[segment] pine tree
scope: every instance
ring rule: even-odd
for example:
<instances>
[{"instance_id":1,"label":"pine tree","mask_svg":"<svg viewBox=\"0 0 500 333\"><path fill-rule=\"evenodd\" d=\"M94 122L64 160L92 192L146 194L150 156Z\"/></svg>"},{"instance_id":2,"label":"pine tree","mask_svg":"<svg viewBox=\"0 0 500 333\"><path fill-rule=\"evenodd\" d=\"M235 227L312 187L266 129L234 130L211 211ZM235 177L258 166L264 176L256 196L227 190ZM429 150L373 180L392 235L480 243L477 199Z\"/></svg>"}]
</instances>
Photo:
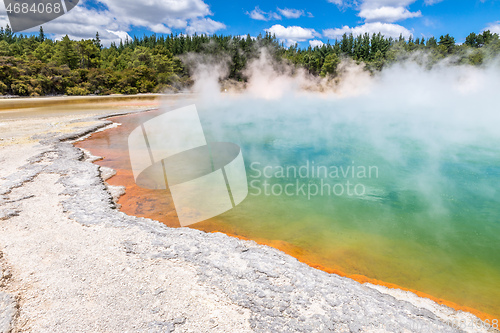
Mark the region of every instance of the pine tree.
<instances>
[{"instance_id":1,"label":"pine tree","mask_svg":"<svg viewBox=\"0 0 500 333\"><path fill-rule=\"evenodd\" d=\"M451 53L453 51L455 44L455 38L451 36L448 34L445 35L440 37L439 46L443 46L447 53Z\"/></svg>"},{"instance_id":2,"label":"pine tree","mask_svg":"<svg viewBox=\"0 0 500 333\"><path fill-rule=\"evenodd\" d=\"M436 47L437 45L437 41L435 37L432 37L428 39L427 44L428 47Z\"/></svg>"},{"instance_id":3,"label":"pine tree","mask_svg":"<svg viewBox=\"0 0 500 333\"><path fill-rule=\"evenodd\" d=\"M100 37L98 32L96 32L96 35L94 39L93 40L94 45L100 50L102 50L103 46L101 42Z\"/></svg>"},{"instance_id":4,"label":"pine tree","mask_svg":"<svg viewBox=\"0 0 500 333\"><path fill-rule=\"evenodd\" d=\"M8 43L12 43L14 38L13 37L13 32L9 25L7 23L4 33L4 40L8 42Z\"/></svg>"},{"instance_id":5,"label":"pine tree","mask_svg":"<svg viewBox=\"0 0 500 333\"><path fill-rule=\"evenodd\" d=\"M335 75L336 73L337 68L340 62L340 61L339 57L334 53L330 53L332 54L327 55L323 64L320 75L324 77L328 75Z\"/></svg>"},{"instance_id":6,"label":"pine tree","mask_svg":"<svg viewBox=\"0 0 500 333\"><path fill-rule=\"evenodd\" d=\"M473 32L467 36L465 42L465 44L471 47L478 47L477 39L478 35L477 37L476 33Z\"/></svg>"},{"instance_id":7,"label":"pine tree","mask_svg":"<svg viewBox=\"0 0 500 333\"><path fill-rule=\"evenodd\" d=\"M44 32L43 28L41 25L39 31L38 41L42 43L44 42L46 38Z\"/></svg>"},{"instance_id":8,"label":"pine tree","mask_svg":"<svg viewBox=\"0 0 500 333\"><path fill-rule=\"evenodd\" d=\"M68 34L62 38L62 40L56 44L56 51L54 56L57 62L62 65L68 65L71 70L77 68L78 62L78 55L74 47L73 42L69 39Z\"/></svg>"}]
</instances>

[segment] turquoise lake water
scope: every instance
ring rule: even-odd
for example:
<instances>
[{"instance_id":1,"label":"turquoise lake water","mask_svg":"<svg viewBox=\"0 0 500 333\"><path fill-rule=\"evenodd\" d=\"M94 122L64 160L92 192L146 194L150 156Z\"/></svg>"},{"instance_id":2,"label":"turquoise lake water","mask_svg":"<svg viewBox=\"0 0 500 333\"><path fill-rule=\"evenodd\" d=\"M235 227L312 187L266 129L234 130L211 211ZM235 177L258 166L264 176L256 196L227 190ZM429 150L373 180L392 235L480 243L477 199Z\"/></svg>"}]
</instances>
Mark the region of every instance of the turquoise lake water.
<instances>
[{"instance_id":1,"label":"turquoise lake water","mask_svg":"<svg viewBox=\"0 0 500 333\"><path fill-rule=\"evenodd\" d=\"M322 266L336 268L348 274L359 274L423 292L494 315L500 314L500 147L497 134L484 129L484 122L448 121L442 117L433 117L431 112L402 112L374 110L370 105L352 112L341 102L324 101L308 104L307 100L286 102L250 101L238 109L231 103L198 108L208 141L228 141L240 144L245 160L250 194L244 202L232 210L214 219L228 230L248 238L284 241L307 252L305 257Z\"/></svg>"},{"instance_id":2,"label":"turquoise lake water","mask_svg":"<svg viewBox=\"0 0 500 333\"><path fill-rule=\"evenodd\" d=\"M217 102L196 104L206 137L208 142L231 142L240 145L245 162L249 191L247 198L233 209L221 215L190 227L208 231L220 231L265 243L284 249L306 263L350 275L360 275L420 292L486 313L496 318L500 317L500 133L496 128L500 116L464 112L428 105L401 108L401 101L380 103L380 99L320 99L314 96L284 98L274 101L245 98L223 99ZM135 186L128 161L127 134L142 122L160 113L155 112L117 118L122 126L96 134L81 144L105 159L99 163L118 170L118 175L110 180L114 185L125 185L128 193L121 198L122 210L130 214L155 218L171 226L178 225L169 192L142 190ZM452 106L456 108L467 103L457 98Z\"/></svg>"}]
</instances>

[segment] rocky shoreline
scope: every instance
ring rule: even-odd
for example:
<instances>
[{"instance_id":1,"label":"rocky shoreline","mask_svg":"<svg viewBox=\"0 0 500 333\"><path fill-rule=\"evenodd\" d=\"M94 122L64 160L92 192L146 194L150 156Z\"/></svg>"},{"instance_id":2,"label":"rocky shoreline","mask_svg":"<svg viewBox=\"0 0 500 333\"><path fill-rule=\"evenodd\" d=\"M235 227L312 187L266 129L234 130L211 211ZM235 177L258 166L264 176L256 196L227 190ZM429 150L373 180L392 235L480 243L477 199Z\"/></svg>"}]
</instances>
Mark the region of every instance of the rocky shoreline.
<instances>
[{"instance_id":1,"label":"rocky shoreline","mask_svg":"<svg viewBox=\"0 0 500 333\"><path fill-rule=\"evenodd\" d=\"M215 233L210 234L187 228L172 229L152 220L125 215L117 209L113 197L121 189L109 188L104 180L113 173L92 163L93 157L72 145L73 141L112 124L107 118L117 113L72 120L68 124L92 124L61 133L55 132L33 135L30 142L0 147L2 170L0 181L0 332L250 332L461 332L447 325L447 321L478 321L473 315L445 307L407 292L395 291L360 283L312 268L273 248ZM466 328L462 331L479 332L488 330Z\"/></svg>"}]
</instances>

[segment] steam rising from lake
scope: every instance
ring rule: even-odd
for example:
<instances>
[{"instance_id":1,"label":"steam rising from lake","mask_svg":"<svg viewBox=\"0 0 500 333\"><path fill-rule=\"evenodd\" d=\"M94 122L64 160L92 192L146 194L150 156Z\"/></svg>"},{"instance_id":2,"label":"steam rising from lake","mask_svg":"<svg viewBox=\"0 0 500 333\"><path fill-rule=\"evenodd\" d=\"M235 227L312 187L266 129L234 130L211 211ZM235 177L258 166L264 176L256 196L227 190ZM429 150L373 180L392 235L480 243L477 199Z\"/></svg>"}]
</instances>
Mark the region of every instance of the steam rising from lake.
<instances>
[{"instance_id":1,"label":"steam rising from lake","mask_svg":"<svg viewBox=\"0 0 500 333\"><path fill-rule=\"evenodd\" d=\"M324 265L337 265L349 272L378 278L449 299L460 304L469 304L491 314L500 308L500 292L496 286L500 281L500 190L500 104L497 97L500 84L500 67L496 61L480 67L450 65L449 61L440 63L429 69L424 57L386 67L382 72L372 75L361 66L345 60L339 67L339 76L335 79L313 77L302 70L276 63L263 51L260 58L248 64L246 71L248 81L244 89L221 88L219 81L227 75L227 65L197 58L195 91L199 94L196 102L208 142L234 142L241 147L249 176L251 163L273 166L303 165L307 161L326 166L376 166L380 174L379 178L365 180L366 194L356 197L303 199L297 198L250 196L223 219L245 234L256 234L259 238L280 239L320 254ZM345 253L349 253L350 261L343 264Z\"/></svg>"},{"instance_id":2,"label":"steam rising from lake","mask_svg":"<svg viewBox=\"0 0 500 333\"><path fill-rule=\"evenodd\" d=\"M492 145L499 137L500 111L497 94L500 83L500 67L496 61L480 67L450 65L447 59L429 69L423 58L396 64L385 68L382 72L372 75L350 60L344 60L339 67L339 76L335 79L318 78L291 66L274 63L268 53L262 49L260 58L249 63L245 71L248 81L243 90L237 89L221 89L219 81L228 74L227 59L191 59L191 63L196 65L194 91L200 95L198 102L200 106L232 109L229 121L246 122L262 117L275 120L292 117L307 118L307 123L316 123L317 127L310 128L322 132L331 123L348 122L359 126L363 136L368 136L383 151L389 151L397 159L398 153L395 135L415 139L424 144L430 153L436 153L451 144L473 144ZM306 124L297 122L290 132L301 133Z\"/></svg>"},{"instance_id":3,"label":"steam rising from lake","mask_svg":"<svg viewBox=\"0 0 500 333\"><path fill-rule=\"evenodd\" d=\"M374 75L364 70L362 66L346 60L339 67L339 76L335 79L318 78L307 74L304 70L273 62L266 51L262 49L260 58L249 63L245 72L248 80L244 90L230 89L222 92L219 81L227 75L227 59L191 59L191 64L198 64L195 70L196 83L194 87L199 97L197 103L202 118L211 130L207 133L215 141L233 141L250 149L246 156L266 163L283 164L283 157L278 153L269 154L255 145L248 146L249 142L267 141L275 149L308 148L296 150L296 163L313 158L325 163L336 161L335 150L341 146L345 148L366 149L366 153L356 157L380 163L401 182L405 179L409 187L426 194L426 200L439 211L446 212L447 208L441 204L442 187L447 175L443 163L460 163L474 159L487 164L499 165L500 123L500 107L497 96L500 85L500 67L496 61L480 67L450 65L448 59L430 68L423 57L395 64ZM477 195L498 196L498 185L479 182L481 188Z\"/></svg>"}]
</instances>

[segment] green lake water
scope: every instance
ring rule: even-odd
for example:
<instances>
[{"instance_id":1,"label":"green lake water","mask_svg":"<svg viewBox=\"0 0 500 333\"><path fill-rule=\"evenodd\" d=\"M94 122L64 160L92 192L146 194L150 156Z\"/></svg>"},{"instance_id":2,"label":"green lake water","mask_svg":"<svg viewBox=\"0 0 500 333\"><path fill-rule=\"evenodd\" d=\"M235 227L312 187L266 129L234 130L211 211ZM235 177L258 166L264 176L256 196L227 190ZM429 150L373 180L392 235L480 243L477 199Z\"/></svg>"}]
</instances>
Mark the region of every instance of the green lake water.
<instances>
[{"instance_id":1,"label":"green lake water","mask_svg":"<svg viewBox=\"0 0 500 333\"><path fill-rule=\"evenodd\" d=\"M427 105L401 108L401 102L375 103L381 100L293 98L270 101L240 98L224 99L216 103L196 103L207 142L231 142L241 146L249 185L249 194L243 202L226 213L190 227L208 231L220 231L271 244L286 244L300 260L350 275L357 274L417 291L489 314L495 318L500 317L500 134L495 125L500 123L497 116L485 113L479 118L473 113L457 112ZM133 185L127 151L127 134L142 122L155 116L156 112L118 118L122 126L94 135L85 146L105 159L99 163L118 170L118 176L111 179L114 185L127 185L128 200L122 201L124 212L152 217L173 226L178 222L167 222L175 215L170 201L161 199L169 193L149 191L142 192ZM453 107L459 107L465 103L458 99Z\"/></svg>"},{"instance_id":2,"label":"green lake water","mask_svg":"<svg viewBox=\"0 0 500 333\"><path fill-rule=\"evenodd\" d=\"M500 315L500 153L498 137L483 128L482 123L452 122L412 112L371 112L371 107L353 112L343 104L330 101L298 104L263 101L252 101L238 109L232 103L198 107L208 141L229 141L240 145L244 156L249 184L249 194L245 201L232 210L214 219L214 223L223 223L238 234L249 238L285 241L310 253L316 264L338 269L348 274L359 274L419 291L494 315ZM335 187L335 194L325 184Z\"/></svg>"}]
</instances>

